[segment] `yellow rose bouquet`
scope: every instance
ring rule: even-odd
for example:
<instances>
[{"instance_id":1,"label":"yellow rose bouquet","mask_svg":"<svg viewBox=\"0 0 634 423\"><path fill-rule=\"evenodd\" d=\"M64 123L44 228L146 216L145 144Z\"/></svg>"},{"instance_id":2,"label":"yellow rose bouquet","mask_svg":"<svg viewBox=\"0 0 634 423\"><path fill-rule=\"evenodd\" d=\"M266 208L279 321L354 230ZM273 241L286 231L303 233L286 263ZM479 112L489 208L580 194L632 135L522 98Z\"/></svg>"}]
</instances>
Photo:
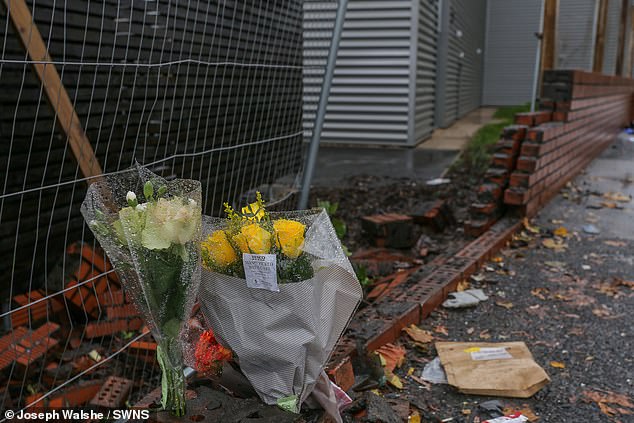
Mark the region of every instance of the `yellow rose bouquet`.
<instances>
[{"instance_id":1,"label":"yellow rose bouquet","mask_svg":"<svg viewBox=\"0 0 634 423\"><path fill-rule=\"evenodd\" d=\"M255 202L237 210L225 203L226 218L203 217L203 235L201 244L202 272L199 299L201 308L217 339L232 350L237 358L241 370L264 402L277 405L296 412L324 375L323 369L335 345L362 297L362 290L327 214L323 209L289 212L268 212L259 192Z\"/></svg>"},{"instance_id":2,"label":"yellow rose bouquet","mask_svg":"<svg viewBox=\"0 0 634 423\"><path fill-rule=\"evenodd\" d=\"M303 250L305 240L306 224L289 218L274 218L266 211L264 201L258 191L256 202L242 208L240 212L236 212L231 206L225 203L225 211L227 215L225 228L214 230L201 244L203 266L209 270L228 275L245 278L244 255L275 255L276 281L280 284L298 282L309 279L313 276L313 271L310 258Z\"/></svg>"}]
</instances>

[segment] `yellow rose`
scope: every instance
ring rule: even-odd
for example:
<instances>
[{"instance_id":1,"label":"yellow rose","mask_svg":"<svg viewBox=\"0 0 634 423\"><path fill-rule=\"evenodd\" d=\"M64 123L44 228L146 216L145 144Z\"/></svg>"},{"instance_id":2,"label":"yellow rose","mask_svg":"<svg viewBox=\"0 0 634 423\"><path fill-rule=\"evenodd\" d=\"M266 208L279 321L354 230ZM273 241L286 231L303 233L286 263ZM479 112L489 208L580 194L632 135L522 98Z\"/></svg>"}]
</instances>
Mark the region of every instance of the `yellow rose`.
<instances>
[{"instance_id":1,"label":"yellow rose","mask_svg":"<svg viewBox=\"0 0 634 423\"><path fill-rule=\"evenodd\" d=\"M249 206L242 207L241 211L243 216L243 219L251 221L255 221L259 222L266 216L265 210L263 206L257 202L255 202L248 205Z\"/></svg>"},{"instance_id":2,"label":"yellow rose","mask_svg":"<svg viewBox=\"0 0 634 423\"><path fill-rule=\"evenodd\" d=\"M233 239L243 253L262 254L266 254L270 252L272 235L256 223L246 225L241 228L241 232L233 237Z\"/></svg>"},{"instance_id":3,"label":"yellow rose","mask_svg":"<svg viewBox=\"0 0 634 423\"><path fill-rule=\"evenodd\" d=\"M282 219L280 219L273 222L276 244L282 251L285 255L292 259L296 258L301 254L304 242L305 225L297 221Z\"/></svg>"},{"instance_id":4,"label":"yellow rose","mask_svg":"<svg viewBox=\"0 0 634 423\"><path fill-rule=\"evenodd\" d=\"M230 265L237 261L238 257L227 237L226 233L222 230L219 230L212 233L205 242L201 243L203 249L214 264L221 267L225 267Z\"/></svg>"}]
</instances>

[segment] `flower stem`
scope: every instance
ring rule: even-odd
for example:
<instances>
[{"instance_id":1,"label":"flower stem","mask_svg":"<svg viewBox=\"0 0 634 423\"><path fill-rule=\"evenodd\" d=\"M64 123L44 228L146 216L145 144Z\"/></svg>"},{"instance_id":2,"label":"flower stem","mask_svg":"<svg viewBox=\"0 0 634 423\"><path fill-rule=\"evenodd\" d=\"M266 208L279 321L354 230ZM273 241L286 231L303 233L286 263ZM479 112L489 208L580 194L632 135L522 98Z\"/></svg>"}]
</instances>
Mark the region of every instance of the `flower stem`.
<instances>
[{"instance_id":1,"label":"flower stem","mask_svg":"<svg viewBox=\"0 0 634 423\"><path fill-rule=\"evenodd\" d=\"M173 415L179 417L184 416L186 412L185 389L185 382L183 368L182 356L176 340L168 338L160 341L157 347L157 357L162 373L161 385L162 387L162 396L161 401L163 409L168 411Z\"/></svg>"}]
</instances>

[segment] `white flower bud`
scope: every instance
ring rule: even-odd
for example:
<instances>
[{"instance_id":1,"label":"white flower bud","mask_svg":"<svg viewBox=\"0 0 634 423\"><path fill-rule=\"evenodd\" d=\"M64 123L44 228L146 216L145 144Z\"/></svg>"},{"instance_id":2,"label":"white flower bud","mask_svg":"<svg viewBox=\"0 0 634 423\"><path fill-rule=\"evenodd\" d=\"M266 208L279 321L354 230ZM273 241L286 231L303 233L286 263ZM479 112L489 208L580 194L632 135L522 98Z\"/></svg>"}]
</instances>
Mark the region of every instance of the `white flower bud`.
<instances>
[{"instance_id":1,"label":"white flower bud","mask_svg":"<svg viewBox=\"0 0 634 423\"><path fill-rule=\"evenodd\" d=\"M137 198L135 193L131 191L128 191L126 195L126 199L128 202L135 201Z\"/></svg>"}]
</instances>

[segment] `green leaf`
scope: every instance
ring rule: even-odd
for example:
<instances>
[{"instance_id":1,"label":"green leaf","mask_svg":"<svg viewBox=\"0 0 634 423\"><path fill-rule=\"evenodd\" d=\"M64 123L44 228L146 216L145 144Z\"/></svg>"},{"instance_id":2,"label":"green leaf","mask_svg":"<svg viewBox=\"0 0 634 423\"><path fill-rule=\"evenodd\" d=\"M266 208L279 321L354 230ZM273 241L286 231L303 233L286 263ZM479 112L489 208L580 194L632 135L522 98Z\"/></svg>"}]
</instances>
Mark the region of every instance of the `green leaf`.
<instances>
[{"instance_id":1,"label":"green leaf","mask_svg":"<svg viewBox=\"0 0 634 423\"><path fill-rule=\"evenodd\" d=\"M298 400L297 394L290 396L278 399L277 402L278 407L283 410L291 412L297 414L299 413Z\"/></svg>"},{"instance_id":2,"label":"green leaf","mask_svg":"<svg viewBox=\"0 0 634 423\"><path fill-rule=\"evenodd\" d=\"M153 198L154 190L153 185L151 181L147 181L144 186L143 190L145 198L148 200L154 199Z\"/></svg>"},{"instance_id":3,"label":"green leaf","mask_svg":"<svg viewBox=\"0 0 634 423\"><path fill-rule=\"evenodd\" d=\"M163 185L158 189L157 196L158 198L163 197L167 192L167 187L164 185Z\"/></svg>"},{"instance_id":4,"label":"green leaf","mask_svg":"<svg viewBox=\"0 0 634 423\"><path fill-rule=\"evenodd\" d=\"M337 218L332 218L331 220L337 236L341 241L347 232L347 227L346 223L342 220Z\"/></svg>"}]
</instances>

